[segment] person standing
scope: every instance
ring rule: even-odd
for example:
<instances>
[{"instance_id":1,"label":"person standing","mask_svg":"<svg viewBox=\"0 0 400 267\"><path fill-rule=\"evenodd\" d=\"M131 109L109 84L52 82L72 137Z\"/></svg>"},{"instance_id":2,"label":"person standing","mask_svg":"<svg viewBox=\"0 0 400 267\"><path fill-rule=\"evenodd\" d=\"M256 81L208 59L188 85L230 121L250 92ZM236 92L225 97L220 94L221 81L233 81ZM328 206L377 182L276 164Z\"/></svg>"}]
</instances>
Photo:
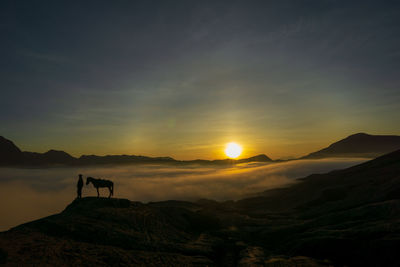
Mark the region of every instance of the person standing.
<instances>
[{"instance_id":1,"label":"person standing","mask_svg":"<svg viewBox=\"0 0 400 267\"><path fill-rule=\"evenodd\" d=\"M77 185L77 198L82 198L82 193L83 181L82 176L83 175L79 174L79 179Z\"/></svg>"}]
</instances>

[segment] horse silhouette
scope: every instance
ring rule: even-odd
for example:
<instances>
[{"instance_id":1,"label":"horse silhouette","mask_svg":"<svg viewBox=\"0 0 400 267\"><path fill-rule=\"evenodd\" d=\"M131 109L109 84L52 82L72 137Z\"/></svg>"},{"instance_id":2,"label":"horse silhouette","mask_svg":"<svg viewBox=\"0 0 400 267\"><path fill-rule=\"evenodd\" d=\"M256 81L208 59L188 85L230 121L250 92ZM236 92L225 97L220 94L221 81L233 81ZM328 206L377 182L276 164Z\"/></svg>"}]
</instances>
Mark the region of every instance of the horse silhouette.
<instances>
[{"instance_id":1,"label":"horse silhouette","mask_svg":"<svg viewBox=\"0 0 400 267\"><path fill-rule=\"evenodd\" d=\"M108 180L101 179L97 179L92 177L87 177L86 185L87 185L91 182L96 189L97 191L97 197L99 197L99 188L103 187L107 187L109 190L110 194L109 195L109 199L113 194L113 189L114 185L112 181Z\"/></svg>"}]
</instances>

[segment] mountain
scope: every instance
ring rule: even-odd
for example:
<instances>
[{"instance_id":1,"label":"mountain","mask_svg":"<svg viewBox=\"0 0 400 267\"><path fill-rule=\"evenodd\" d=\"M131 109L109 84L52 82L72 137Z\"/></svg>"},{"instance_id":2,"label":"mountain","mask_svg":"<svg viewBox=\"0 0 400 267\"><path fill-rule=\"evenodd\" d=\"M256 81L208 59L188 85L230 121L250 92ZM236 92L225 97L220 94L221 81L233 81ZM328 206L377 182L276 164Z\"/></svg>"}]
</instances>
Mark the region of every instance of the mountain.
<instances>
[{"instance_id":1,"label":"mountain","mask_svg":"<svg viewBox=\"0 0 400 267\"><path fill-rule=\"evenodd\" d=\"M245 220L239 229L246 228L248 239L267 250L273 250L280 254L303 255L322 259L327 258L339 265L358 266L399 266L400 261L396 251L400 244L400 150L391 153L359 165L347 169L334 171L324 174L315 174L299 180L299 182L289 187L271 190L262 193L257 197L241 200L233 204L229 204L229 208L237 213L258 219L257 224L253 223L253 230Z\"/></svg>"},{"instance_id":2,"label":"mountain","mask_svg":"<svg viewBox=\"0 0 400 267\"><path fill-rule=\"evenodd\" d=\"M74 163L77 159L74 157L63 151L54 150L50 150L42 154L45 161L51 163Z\"/></svg>"},{"instance_id":3,"label":"mountain","mask_svg":"<svg viewBox=\"0 0 400 267\"><path fill-rule=\"evenodd\" d=\"M363 133L356 133L358 134L351 135L346 138L332 144L326 148L309 154L309 155L302 157L302 159L313 159L333 157L361 157L374 158L393 151L400 149L400 136L390 135L371 135Z\"/></svg>"},{"instance_id":4,"label":"mountain","mask_svg":"<svg viewBox=\"0 0 400 267\"><path fill-rule=\"evenodd\" d=\"M142 163L165 163L176 162L176 160L170 157L151 157L131 155L109 155L105 156L87 155L82 155L79 159L78 163L84 165L108 164L119 164Z\"/></svg>"},{"instance_id":5,"label":"mountain","mask_svg":"<svg viewBox=\"0 0 400 267\"><path fill-rule=\"evenodd\" d=\"M68 165L75 164L77 163L77 159L67 153L63 151L51 150L48 151L44 153L28 152L22 152L23 156L23 160L20 164L29 165L52 165L56 164L61 165Z\"/></svg>"},{"instance_id":6,"label":"mountain","mask_svg":"<svg viewBox=\"0 0 400 267\"><path fill-rule=\"evenodd\" d=\"M244 159L242 159L236 160L240 163L257 162L272 162L273 160L266 155L264 154L260 154L258 155Z\"/></svg>"},{"instance_id":7,"label":"mountain","mask_svg":"<svg viewBox=\"0 0 400 267\"><path fill-rule=\"evenodd\" d=\"M0 137L0 165L4 165L13 164L20 162L22 156L21 151L13 142L1 136Z\"/></svg>"},{"instance_id":8,"label":"mountain","mask_svg":"<svg viewBox=\"0 0 400 267\"><path fill-rule=\"evenodd\" d=\"M18 226L6 232L0 233L0 264L6 264L12 266L30 265L69 266L198 266L247 266L253 261L254 247L240 242L230 234L215 213L211 213L200 203L193 203L181 201L168 201L145 204L124 199L112 199L88 197L75 200L61 213ZM304 257L281 257L271 261L275 263L284 262L301 263L305 266L328 266L325 261L321 261Z\"/></svg>"},{"instance_id":9,"label":"mountain","mask_svg":"<svg viewBox=\"0 0 400 267\"><path fill-rule=\"evenodd\" d=\"M28 152L23 152L11 141L1 136L0 137L0 166L29 165L42 165L65 164L75 164L77 159L73 157L64 151L50 150L44 153Z\"/></svg>"},{"instance_id":10,"label":"mountain","mask_svg":"<svg viewBox=\"0 0 400 267\"><path fill-rule=\"evenodd\" d=\"M274 162L267 155L262 154L256 156L237 160L233 159L209 160L202 160L202 159L182 161L180 160L176 160L170 157L153 157L130 155L109 155L105 156L87 155L83 155L78 159L77 164L86 165L109 164L123 164L146 163L163 163L186 164L233 164L238 163L261 162Z\"/></svg>"},{"instance_id":11,"label":"mountain","mask_svg":"<svg viewBox=\"0 0 400 267\"><path fill-rule=\"evenodd\" d=\"M186 164L227 164L238 163L261 162L272 162L272 160L267 156L263 154L248 158L236 160L232 159L214 160L196 160L182 161L176 160L170 157L152 157L132 155L108 155L104 156L90 155L83 155L78 158L76 158L63 151L54 150L50 150L44 153L31 152L21 151L12 141L0 136L0 166L46 166L57 165L76 166L99 165L148 163L163 163Z\"/></svg>"},{"instance_id":12,"label":"mountain","mask_svg":"<svg viewBox=\"0 0 400 267\"><path fill-rule=\"evenodd\" d=\"M210 200L200 200L196 202L172 201L156 202L145 204L124 199L86 198L75 200L61 213L18 226L0 234L0 262L14 266L27 265L91 265L203 266L400 266L400 260L397 253L400 243L400 150L350 168L305 177L289 187L265 191L256 197L234 201L218 202Z\"/></svg>"},{"instance_id":13,"label":"mountain","mask_svg":"<svg viewBox=\"0 0 400 267\"><path fill-rule=\"evenodd\" d=\"M267 155L263 154L260 154L255 156L247 158L239 159L234 159L226 158L228 159L210 160L200 160L202 159L186 161L180 161L183 163L188 163L207 164L224 164L241 163L260 162L274 162L274 160L270 159Z\"/></svg>"}]
</instances>

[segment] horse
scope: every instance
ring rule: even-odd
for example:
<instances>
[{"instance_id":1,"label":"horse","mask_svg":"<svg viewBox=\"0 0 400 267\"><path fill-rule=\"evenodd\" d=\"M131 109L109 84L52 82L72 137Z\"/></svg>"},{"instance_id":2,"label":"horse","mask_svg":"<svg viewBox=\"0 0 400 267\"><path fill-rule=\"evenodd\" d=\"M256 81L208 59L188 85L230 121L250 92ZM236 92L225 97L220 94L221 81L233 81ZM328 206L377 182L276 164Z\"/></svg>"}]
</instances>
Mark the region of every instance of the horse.
<instances>
[{"instance_id":1,"label":"horse","mask_svg":"<svg viewBox=\"0 0 400 267\"><path fill-rule=\"evenodd\" d=\"M91 182L93 185L97 190L97 197L99 197L99 187L107 187L109 190L110 194L109 195L109 199L113 194L113 189L114 185L112 181L108 180L100 179L96 179L92 177L87 177L86 185L87 185Z\"/></svg>"}]
</instances>

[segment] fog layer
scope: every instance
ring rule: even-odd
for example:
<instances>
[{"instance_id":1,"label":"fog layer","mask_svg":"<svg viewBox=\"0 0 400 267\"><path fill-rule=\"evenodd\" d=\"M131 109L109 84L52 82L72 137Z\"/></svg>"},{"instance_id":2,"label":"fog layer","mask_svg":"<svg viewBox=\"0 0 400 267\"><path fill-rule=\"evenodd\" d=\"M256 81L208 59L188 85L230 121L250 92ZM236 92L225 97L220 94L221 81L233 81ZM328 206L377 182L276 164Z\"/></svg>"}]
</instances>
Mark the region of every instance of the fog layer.
<instances>
[{"instance_id":1,"label":"fog layer","mask_svg":"<svg viewBox=\"0 0 400 267\"><path fill-rule=\"evenodd\" d=\"M324 160L300 160L280 163L262 164L247 164L232 166L205 166L187 165L183 166L167 165L138 165L111 167L62 168L36 169L24 169L0 168L0 232L22 223L60 212L76 197L76 185L79 173L83 174L86 180L86 176L114 180L114 197L146 202L172 199L183 200L194 200L205 198L219 200L240 199L271 188L285 186L296 181L295 178L300 178L313 173L321 173L354 165L366 160L364 159L328 159ZM91 184L83 187L83 197L97 195L96 191ZM108 189L100 189L101 196L108 196Z\"/></svg>"}]
</instances>

